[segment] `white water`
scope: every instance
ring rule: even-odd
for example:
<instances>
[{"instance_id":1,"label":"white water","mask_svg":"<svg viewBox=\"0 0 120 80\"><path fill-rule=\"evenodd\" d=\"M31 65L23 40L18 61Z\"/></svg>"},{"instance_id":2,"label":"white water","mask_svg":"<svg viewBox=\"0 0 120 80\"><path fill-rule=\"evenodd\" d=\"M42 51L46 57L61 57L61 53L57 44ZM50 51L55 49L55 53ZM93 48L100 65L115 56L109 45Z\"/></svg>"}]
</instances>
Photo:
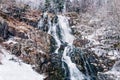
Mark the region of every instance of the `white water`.
<instances>
[{"instance_id":1,"label":"white water","mask_svg":"<svg viewBox=\"0 0 120 80\"><path fill-rule=\"evenodd\" d=\"M71 61L71 58L66 54L69 53L69 47L67 45L67 48L66 46L63 54L62 61L66 63L69 69L70 73L70 79L73 80L83 80L85 76L86 75L84 75L80 72L76 66L76 64Z\"/></svg>"},{"instance_id":2,"label":"white water","mask_svg":"<svg viewBox=\"0 0 120 80\"><path fill-rule=\"evenodd\" d=\"M73 40L75 39L73 35L71 34L71 30L69 26L69 23L67 17L59 15L58 16L58 22L61 32L60 34L62 35L62 41L67 43L68 45L65 47L62 58L62 61L66 63L68 67L70 74L70 79L73 80L82 80L86 77L85 76L82 72L80 72L75 63L72 62L70 56L66 55L69 54L69 50L72 49L73 49L72 46ZM54 38L57 43L57 48L55 52L56 53L58 53L58 51L60 47L61 43L62 44L57 34L59 32L56 31L57 27L56 25L58 24L53 24L53 27L52 25L49 31L49 33L52 32L51 34Z\"/></svg>"},{"instance_id":3,"label":"white water","mask_svg":"<svg viewBox=\"0 0 120 80\"><path fill-rule=\"evenodd\" d=\"M64 16L59 15L58 18L59 22L58 22L62 31L62 33L63 41L69 43L67 44L72 45L74 38L73 34L72 36L71 33L71 29L69 28L69 24L68 19Z\"/></svg>"},{"instance_id":4,"label":"white water","mask_svg":"<svg viewBox=\"0 0 120 80\"><path fill-rule=\"evenodd\" d=\"M71 58L66 54L69 53L69 49L72 49L72 45L74 38L74 37L71 33L71 29L69 27L68 19L64 16L58 16L60 28L62 29L62 32L63 36L62 34L63 40L64 41L68 43L68 45L69 46L65 47L62 58L62 61L66 63L68 67L70 72L70 76L71 80L83 80L85 76L80 72L76 66L76 64L71 61Z\"/></svg>"}]
</instances>

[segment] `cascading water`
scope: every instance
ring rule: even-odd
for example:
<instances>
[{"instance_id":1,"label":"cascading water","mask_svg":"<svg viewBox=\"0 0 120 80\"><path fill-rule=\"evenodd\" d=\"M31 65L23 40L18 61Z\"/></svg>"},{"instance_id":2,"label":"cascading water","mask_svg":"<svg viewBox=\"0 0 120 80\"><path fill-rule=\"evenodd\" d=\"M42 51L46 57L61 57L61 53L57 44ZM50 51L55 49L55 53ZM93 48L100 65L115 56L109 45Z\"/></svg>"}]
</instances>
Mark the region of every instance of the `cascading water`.
<instances>
[{"instance_id":1,"label":"cascading water","mask_svg":"<svg viewBox=\"0 0 120 80\"><path fill-rule=\"evenodd\" d=\"M71 31L70 27L69 29L69 24L67 18L64 16L58 16L59 24L62 31L62 33L63 41L68 43L69 44L65 47L62 58L62 61L66 63L68 67L70 74L70 79L73 80L83 80L85 76L80 72L76 66L76 64L74 64L71 60L70 56L67 54L69 54L69 50L72 49L72 45L74 38L74 36L70 33Z\"/></svg>"},{"instance_id":2,"label":"cascading water","mask_svg":"<svg viewBox=\"0 0 120 80\"><path fill-rule=\"evenodd\" d=\"M73 48L72 44L74 39L75 39L73 35L71 34L71 30L69 26L69 23L67 17L59 15L56 17L58 18L57 21L58 19L57 23L53 22L53 23L50 27L48 33L52 35L54 38L57 44L57 50L56 48L55 53L59 54L59 50L61 46L61 45L66 43L67 44L64 49L61 60L63 64L65 69L65 65L64 64L67 64L67 67L69 71L67 71L65 72L69 72L69 76L66 77L69 77L70 80L83 80L85 79L85 75L81 72L80 72L75 63L73 63L69 55L69 51L73 49ZM57 31L59 31L58 28L60 29L60 32ZM59 37L61 34L61 38ZM59 36L58 34L59 32Z\"/></svg>"}]
</instances>

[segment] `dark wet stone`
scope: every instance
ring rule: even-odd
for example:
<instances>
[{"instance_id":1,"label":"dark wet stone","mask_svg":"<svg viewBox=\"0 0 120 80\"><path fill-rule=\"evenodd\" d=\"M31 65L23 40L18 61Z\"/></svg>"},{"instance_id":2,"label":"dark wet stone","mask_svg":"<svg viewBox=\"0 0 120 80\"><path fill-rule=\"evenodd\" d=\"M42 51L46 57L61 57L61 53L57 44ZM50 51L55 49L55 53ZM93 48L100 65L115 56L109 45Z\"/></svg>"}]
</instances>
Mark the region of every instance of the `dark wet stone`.
<instances>
[{"instance_id":1,"label":"dark wet stone","mask_svg":"<svg viewBox=\"0 0 120 80\"><path fill-rule=\"evenodd\" d=\"M9 27L8 29L8 24L6 22L2 23L0 21L0 35L3 39L7 39L9 36L8 31Z\"/></svg>"},{"instance_id":2,"label":"dark wet stone","mask_svg":"<svg viewBox=\"0 0 120 80\"><path fill-rule=\"evenodd\" d=\"M50 53L53 53L56 49L56 44L55 40L51 35L50 42Z\"/></svg>"},{"instance_id":3,"label":"dark wet stone","mask_svg":"<svg viewBox=\"0 0 120 80\"><path fill-rule=\"evenodd\" d=\"M69 78L65 78L65 80L72 80Z\"/></svg>"}]
</instances>

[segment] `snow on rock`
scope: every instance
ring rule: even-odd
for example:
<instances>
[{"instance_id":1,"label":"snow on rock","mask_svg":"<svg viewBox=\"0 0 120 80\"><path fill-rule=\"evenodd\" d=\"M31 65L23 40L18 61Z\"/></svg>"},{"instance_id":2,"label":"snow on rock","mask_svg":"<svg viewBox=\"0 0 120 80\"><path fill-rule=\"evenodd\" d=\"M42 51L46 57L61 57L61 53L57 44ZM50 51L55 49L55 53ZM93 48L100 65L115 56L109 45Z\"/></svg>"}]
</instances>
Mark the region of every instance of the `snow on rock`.
<instances>
[{"instance_id":1,"label":"snow on rock","mask_svg":"<svg viewBox=\"0 0 120 80\"><path fill-rule=\"evenodd\" d=\"M119 53L118 51L114 50L113 51L109 51L108 54L109 58L112 59L120 58Z\"/></svg>"},{"instance_id":2,"label":"snow on rock","mask_svg":"<svg viewBox=\"0 0 120 80\"><path fill-rule=\"evenodd\" d=\"M99 74L100 80L102 79L103 80L120 80L120 61L117 61L114 65L112 69L112 70L109 71L104 73L99 73L100 75Z\"/></svg>"},{"instance_id":3,"label":"snow on rock","mask_svg":"<svg viewBox=\"0 0 120 80\"><path fill-rule=\"evenodd\" d=\"M95 47L97 48L92 48L93 51L95 51L95 53L97 56L101 56L105 53L108 53L104 50L102 49Z\"/></svg>"},{"instance_id":4,"label":"snow on rock","mask_svg":"<svg viewBox=\"0 0 120 80\"><path fill-rule=\"evenodd\" d=\"M110 71L103 73L99 73L98 77L99 79L100 80L120 80L120 72L116 71Z\"/></svg>"},{"instance_id":5,"label":"snow on rock","mask_svg":"<svg viewBox=\"0 0 120 80\"><path fill-rule=\"evenodd\" d=\"M29 5L31 8L36 9L37 9L41 6L39 5L43 6L45 2L45 0L16 0L16 2L21 3L22 3Z\"/></svg>"},{"instance_id":6,"label":"snow on rock","mask_svg":"<svg viewBox=\"0 0 120 80\"><path fill-rule=\"evenodd\" d=\"M10 44L11 43L16 44L17 42L12 39L14 38L10 38L9 40L4 43Z\"/></svg>"},{"instance_id":7,"label":"snow on rock","mask_svg":"<svg viewBox=\"0 0 120 80\"><path fill-rule=\"evenodd\" d=\"M27 64L26 64L21 61L16 57L12 55L8 54L10 53L4 49L0 46L1 52L0 54L2 54L2 59L1 60L2 64L0 66L0 80L43 80L44 78L44 76L39 74L33 70L31 66Z\"/></svg>"}]
</instances>

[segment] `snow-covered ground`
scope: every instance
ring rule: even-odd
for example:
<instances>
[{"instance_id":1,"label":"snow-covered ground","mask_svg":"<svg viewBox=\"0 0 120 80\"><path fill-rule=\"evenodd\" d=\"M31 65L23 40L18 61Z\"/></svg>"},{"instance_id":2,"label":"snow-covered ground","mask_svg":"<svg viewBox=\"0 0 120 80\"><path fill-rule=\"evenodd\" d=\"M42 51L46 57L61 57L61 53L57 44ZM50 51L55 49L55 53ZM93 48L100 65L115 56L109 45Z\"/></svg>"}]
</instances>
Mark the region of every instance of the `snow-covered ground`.
<instances>
[{"instance_id":1,"label":"snow-covered ground","mask_svg":"<svg viewBox=\"0 0 120 80\"><path fill-rule=\"evenodd\" d=\"M100 79L107 80L120 80L120 61L116 61L116 62L111 70L107 72L101 73L99 73L103 75L99 76L102 78Z\"/></svg>"},{"instance_id":2,"label":"snow-covered ground","mask_svg":"<svg viewBox=\"0 0 120 80\"><path fill-rule=\"evenodd\" d=\"M2 64L0 64L0 80L43 80L44 76L45 75L41 75L36 72L32 69L31 65L26 64L19 60L19 61L18 63L18 58L13 55L10 55L8 51L7 51L3 48L0 46L1 51L0 55L2 59L1 60Z\"/></svg>"}]
</instances>

